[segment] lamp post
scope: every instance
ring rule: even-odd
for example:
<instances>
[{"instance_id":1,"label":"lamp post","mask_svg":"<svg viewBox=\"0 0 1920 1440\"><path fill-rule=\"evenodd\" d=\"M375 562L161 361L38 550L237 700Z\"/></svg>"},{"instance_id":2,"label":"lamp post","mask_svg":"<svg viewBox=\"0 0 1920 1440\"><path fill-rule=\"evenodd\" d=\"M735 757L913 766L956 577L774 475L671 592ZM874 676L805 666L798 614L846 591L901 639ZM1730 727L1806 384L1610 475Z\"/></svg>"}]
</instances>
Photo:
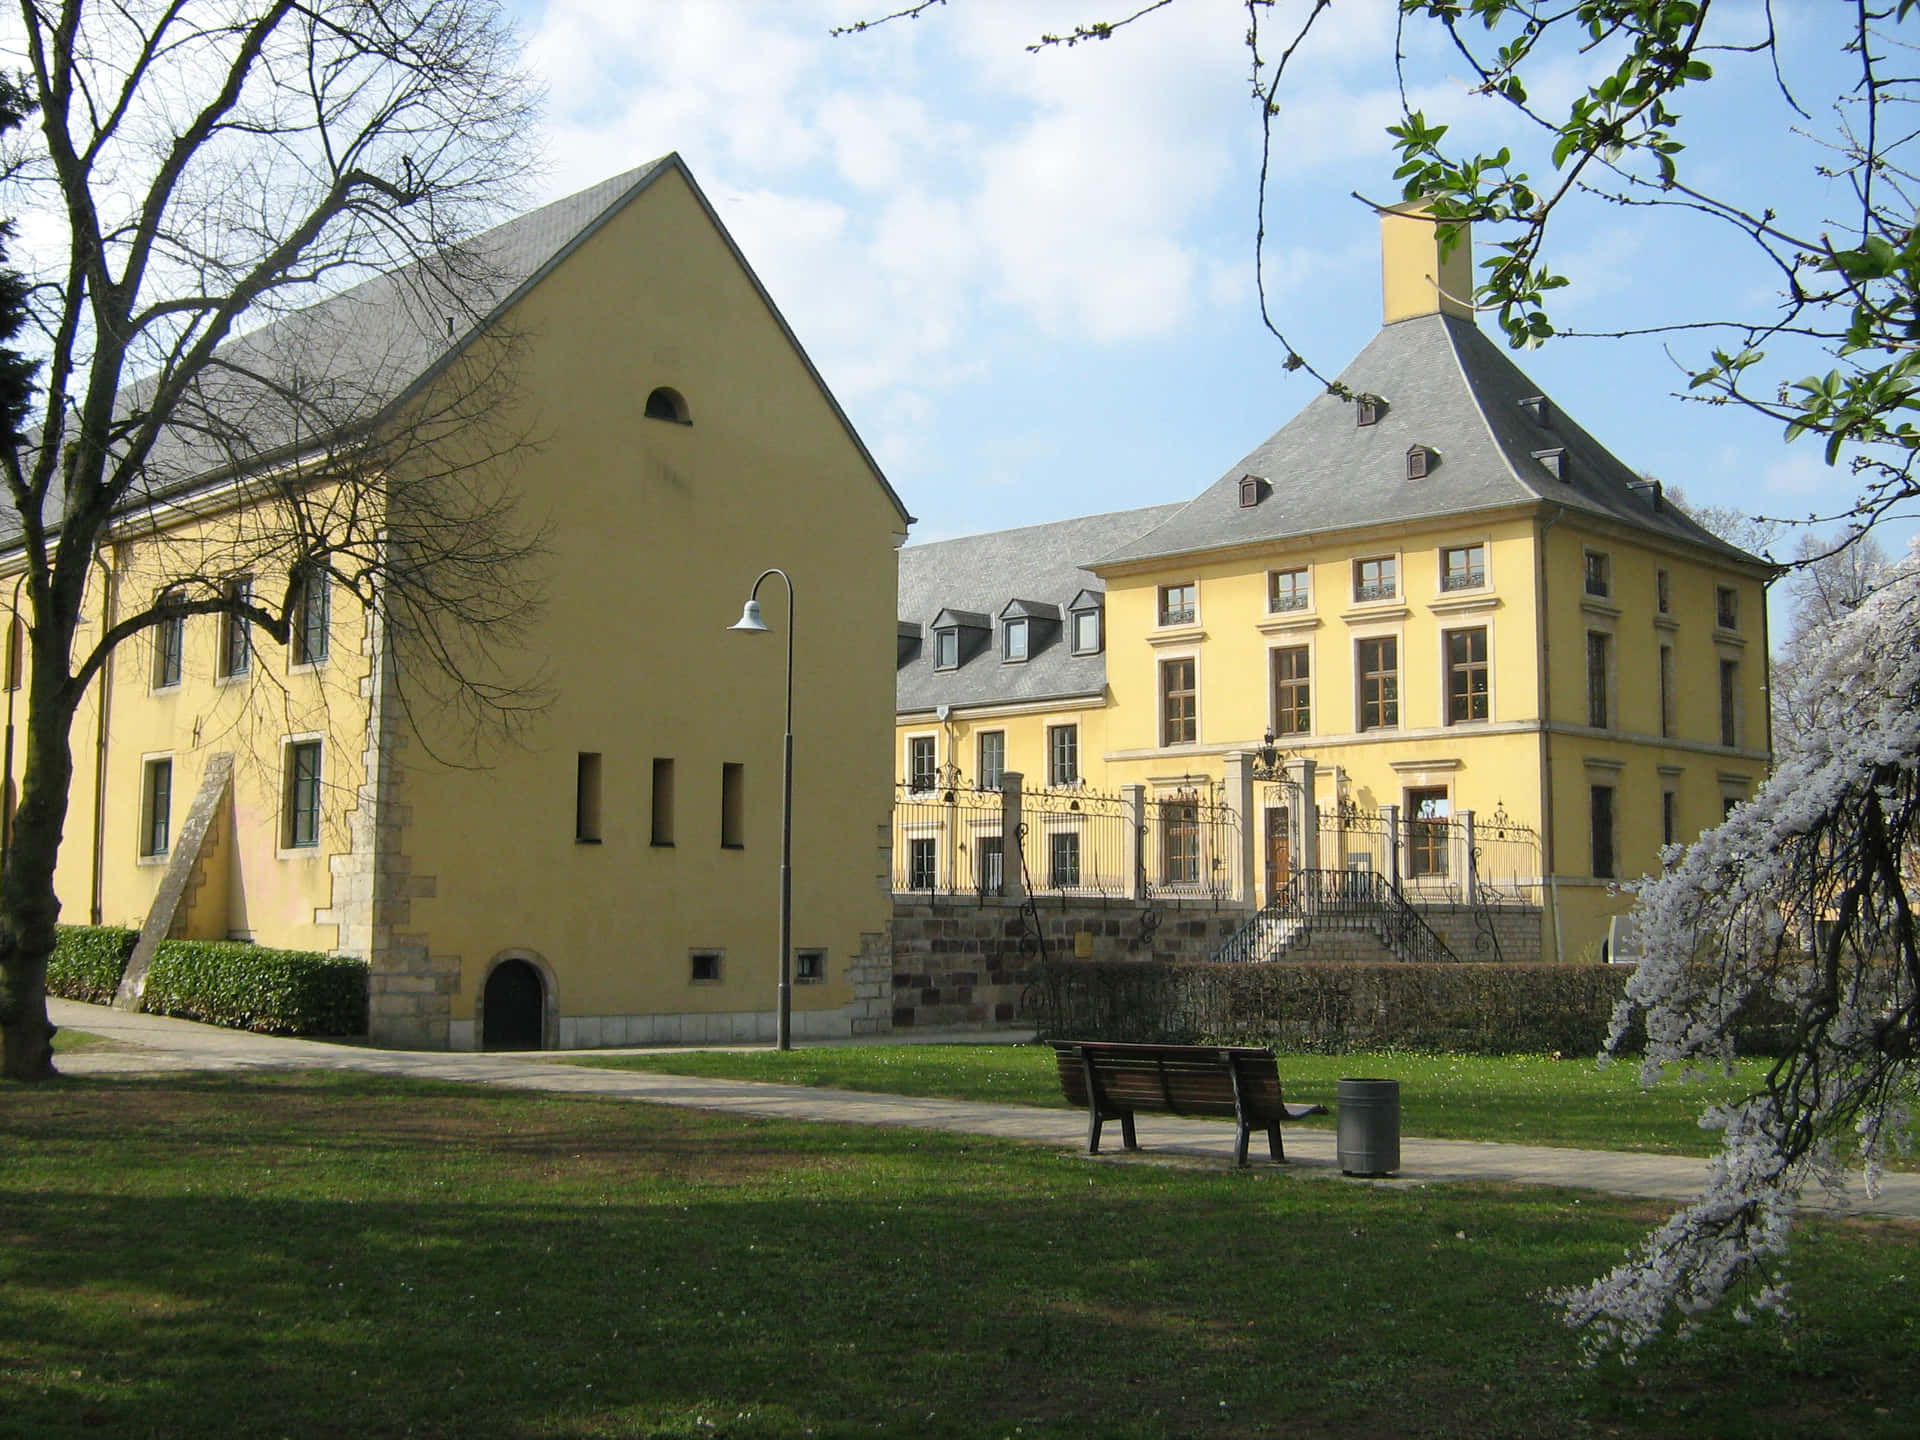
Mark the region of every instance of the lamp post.
<instances>
[{"instance_id":1,"label":"lamp post","mask_svg":"<svg viewBox=\"0 0 1920 1440\"><path fill-rule=\"evenodd\" d=\"M776 1049L783 1051L791 1050L791 876L793 738L793 668L795 616L793 581L779 568L769 568L756 579L739 621L729 629L750 633L768 633L756 595L763 581L777 574L787 586L789 601L786 658L785 724L782 773L782 831L780 866L778 946L779 956L776 1013Z\"/></svg>"}]
</instances>

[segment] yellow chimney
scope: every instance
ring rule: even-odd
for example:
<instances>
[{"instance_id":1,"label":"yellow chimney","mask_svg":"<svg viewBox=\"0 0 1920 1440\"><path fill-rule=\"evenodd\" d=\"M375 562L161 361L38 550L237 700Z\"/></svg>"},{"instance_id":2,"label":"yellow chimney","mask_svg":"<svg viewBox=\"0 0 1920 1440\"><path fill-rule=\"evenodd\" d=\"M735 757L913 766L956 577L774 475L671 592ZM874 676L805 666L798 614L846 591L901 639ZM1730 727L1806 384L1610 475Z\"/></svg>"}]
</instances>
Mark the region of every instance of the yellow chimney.
<instances>
[{"instance_id":1,"label":"yellow chimney","mask_svg":"<svg viewBox=\"0 0 1920 1440\"><path fill-rule=\"evenodd\" d=\"M1383 298L1383 320L1385 324L1438 312L1472 320L1471 296L1474 285L1470 234L1464 224L1451 250L1442 258L1437 224L1417 200L1381 211Z\"/></svg>"}]
</instances>

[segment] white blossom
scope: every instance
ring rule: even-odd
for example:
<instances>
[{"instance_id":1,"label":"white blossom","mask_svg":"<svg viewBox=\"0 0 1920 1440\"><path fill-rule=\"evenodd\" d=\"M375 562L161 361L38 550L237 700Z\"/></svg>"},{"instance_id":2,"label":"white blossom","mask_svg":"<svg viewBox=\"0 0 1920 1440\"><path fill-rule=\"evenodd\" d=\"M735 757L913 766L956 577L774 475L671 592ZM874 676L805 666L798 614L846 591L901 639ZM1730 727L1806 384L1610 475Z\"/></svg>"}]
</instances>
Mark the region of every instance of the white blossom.
<instances>
[{"instance_id":1,"label":"white blossom","mask_svg":"<svg viewBox=\"0 0 1920 1440\"><path fill-rule=\"evenodd\" d=\"M1854 1162L1872 1195L1888 1146L1906 1152L1920 1067L1920 945L1909 897L1920 874L1920 549L1856 608L1806 638L1788 704L1804 721L1770 780L1695 845L1663 854L1663 874L1640 884L1637 916L1645 955L1609 1028L1609 1055L1624 1045L1637 1018L1644 1030L1643 1084L1669 1073L1724 1070L1733 1060L1736 1025L1743 1011L1772 1006L1785 1016L1789 1042L1755 1094L1702 1116L1724 1135L1701 1196L1647 1237L1608 1276L1555 1297L1592 1352L1631 1352L1670 1326L1680 1332L1739 1285L1755 1287L1735 1314L1785 1313L1786 1289L1778 1272L1799 1198L1809 1184L1840 1188Z\"/></svg>"}]
</instances>

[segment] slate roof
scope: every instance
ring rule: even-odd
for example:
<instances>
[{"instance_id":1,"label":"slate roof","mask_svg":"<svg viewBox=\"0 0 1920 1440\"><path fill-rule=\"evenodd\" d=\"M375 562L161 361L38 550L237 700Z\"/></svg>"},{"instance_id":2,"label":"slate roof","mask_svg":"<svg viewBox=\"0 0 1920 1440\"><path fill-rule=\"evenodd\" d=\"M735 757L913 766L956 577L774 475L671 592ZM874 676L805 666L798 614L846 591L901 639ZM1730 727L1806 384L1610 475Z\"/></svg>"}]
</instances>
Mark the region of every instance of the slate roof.
<instances>
[{"instance_id":1,"label":"slate roof","mask_svg":"<svg viewBox=\"0 0 1920 1440\"><path fill-rule=\"evenodd\" d=\"M1063 615L1081 590L1103 594L1104 583L1080 566L1088 556L1103 553L1152 528L1184 507L1165 504L905 547L899 553L899 620L926 627L924 640L897 671L897 710L902 713L932 712L938 704L961 706L1098 696L1105 689L1105 654L1073 656L1065 629L1035 621L1038 643L1026 663L1006 664L1000 659L1001 633L997 623L989 647L954 671L934 671L932 621L945 610L996 616L1014 599L1059 607Z\"/></svg>"},{"instance_id":2,"label":"slate roof","mask_svg":"<svg viewBox=\"0 0 1920 1440\"><path fill-rule=\"evenodd\" d=\"M1315 397L1281 429L1163 523L1083 562L1098 565L1160 559L1388 522L1418 520L1543 501L1712 551L1733 563L1766 564L1709 533L1670 503L1656 507L1639 477L1549 400L1543 423L1522 402L1542 392L1472 321L1435 313L1386 325L1338 377L1355 392L1378 395L1386 404L1376 424L1358 427L1353 404L1328 393ZM1418 443L1439 453L1426 478L1407 479L1407 450ZM1251 473L1272 487L1256 507L1239 507L1239 481ZM1537 452L1562 450L1565 479L1556 478Z\"/></svg>"},{"instance_id":3,"label":"slate roof","mask_svg":"<svg viewBox=\"0 0 1920 1440\"><path fill-rule=\"evenodd\" d=\"M677 154L670 154L512 219L448 250L382 274L226 342L204 376L201 393L185 402L150 454L141 505L193 490L233 472L232 450L221 439L244 435L242 465L249 470L314 448L317 418L338 435L373 423L428 382L548 273L661 175L676 170L683 176L833 408L872 474L905 521L908 514ZM117 405L122 414L141 402L152 382L138 380L124 389ZM18 518L1 506L0 545L18 533ZM296 377L304 399L296 411L283 394L288 377ZM277 385L255 384L248 375L271 377Z\"/></svg>"}]
</instances>

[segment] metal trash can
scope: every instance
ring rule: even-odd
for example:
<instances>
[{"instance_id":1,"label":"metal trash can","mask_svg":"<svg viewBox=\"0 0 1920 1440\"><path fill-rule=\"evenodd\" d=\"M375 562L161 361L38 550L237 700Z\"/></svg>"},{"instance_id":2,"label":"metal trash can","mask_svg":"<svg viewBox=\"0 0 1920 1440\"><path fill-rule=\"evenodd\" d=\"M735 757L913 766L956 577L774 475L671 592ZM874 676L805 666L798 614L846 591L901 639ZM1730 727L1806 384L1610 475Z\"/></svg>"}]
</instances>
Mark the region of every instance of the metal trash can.
<instances>
[{"instance_id":1,"label":"metal trash can","mask_svg":"<svg viewBox=\"0 0 1920 1440\"><path fill-rule=\"evenodd\" d=\"M1338 1080L1336 1098L1337 1132L1337 1161L1344 1174L1365 1176L1394 1174L1400 1167L1400 1101L1398 1080L1354 1078Z\"/></svg>"}]
</instances>

